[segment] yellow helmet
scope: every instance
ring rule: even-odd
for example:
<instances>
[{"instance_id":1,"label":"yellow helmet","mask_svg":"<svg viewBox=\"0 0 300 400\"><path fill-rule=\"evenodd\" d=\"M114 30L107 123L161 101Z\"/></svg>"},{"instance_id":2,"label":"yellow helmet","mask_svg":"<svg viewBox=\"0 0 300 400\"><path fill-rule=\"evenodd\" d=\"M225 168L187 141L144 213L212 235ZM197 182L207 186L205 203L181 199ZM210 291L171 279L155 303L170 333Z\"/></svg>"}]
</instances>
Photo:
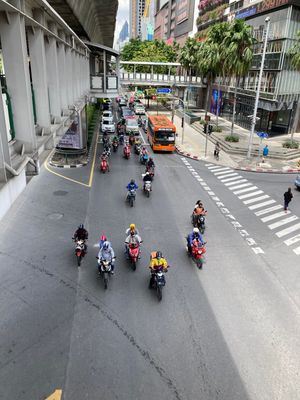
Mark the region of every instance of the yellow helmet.
<instances>
[{"instance_id":1,"label":"yellow helmet","mask_svg":"<svg viewBox=\"0 0 300 400\"><path fill-rule=\"evenodd\" d=\"M130 224L130 229L133 230L135 229L135 224Z\"/></svg>"}]
</instances>

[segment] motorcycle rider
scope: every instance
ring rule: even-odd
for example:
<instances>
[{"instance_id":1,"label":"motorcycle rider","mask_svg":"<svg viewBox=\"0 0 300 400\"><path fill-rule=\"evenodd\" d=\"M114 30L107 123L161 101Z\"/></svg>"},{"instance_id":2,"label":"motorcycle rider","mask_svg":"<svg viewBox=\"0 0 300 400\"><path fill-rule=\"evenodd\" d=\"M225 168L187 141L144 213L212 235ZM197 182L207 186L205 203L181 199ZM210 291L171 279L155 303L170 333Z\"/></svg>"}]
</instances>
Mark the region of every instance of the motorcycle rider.
<instances>
[{"instance_id":1,"label":"motorcycle rider","mask_svg":"<svg viewBox=\"0 0 300 400\"><path fill-rule=\"evenodd\" d=\"M153 169L155 168L155 164L152 158L153 157L150 157L146 164L147 169Z\"/></svg>"},{"instance_id":2,"label":"motorcycle rider","mask_svg":"<svg viewBox=\"0 0 300 400\"><path fill-rule=\"evenodd\" d=\"M187 237L187 245L189 254L193 253L192 252L192 243L194 239L198 239L201 243L203 245L204 245L204 241L200 232L198 228L193 228L193 230Z\"/></svg>"},{"instance_id":3,"label":"motorcycle rider","mask_svg":"<svg viewBox=\"0 0 300 400\"><path fill-rule=\"evenodd\" d=\"M111 245L108 241L104 241L103 245L100 248L98 255L98 259L101 260L109 260L111 263L111 274L114 274L114 266L115 256L114 251ZM100 271L100 264L99 266L99 273Z\"/></svg>"},{"instance_id":4,"label":"motorcycle rider","mask_svg":"<svg viewBox=\"0 0 300 400\"><path fill-rule=\"evenodd\" d=\"M154 257L151 258L149 267L151 271L151 276L149 284L149 288L152 288L154 283L154 279L155 273L158 269L162 268L163 270L163 272L167 272L168 267L168 263L166 259L162 256L162 252L161 251L157 251Z\"/></svg>"},{"instance_id":5,"label":"motorcycle rider","mask_svg":"<svg viewBox=\"0 0 300 400\"><path fill-rule=\"evenodd\" d=\"M88 231L85 229L83 224L80 224L75 232L73 236L74 241L83 240L85 242L88 240ZM85 248L85 252L87 251L87 247L86 243L84 243Z\"/></svg>"},{"instance_id":6,"label":"motorcycle rider","mask_svg":"<svg viewBox=\"0 0 300 400\"><path fill-rule=\"evenodd\" d=\"M131 234L131 232L132 232L137 235L139 235L139 232L134 223L132 223L126 231L126 234L127 236Z\"/></svg>"},{"instance_id":7,"label":"motorcycle rider","mask_svg":"<svg viewBox=\"0 0 300 400\"><path fill-rule=\"evenodd\" d=\"M131 179L127 186L126 187L127 191L128 189L127 197L127 199L130 194L130 191L133 190L137 191L136 190L138 189L138 185L136 184L134 179Z\"/></svg>"},{"instance_id":8,"label":"motorcycle rider","mask_svg":"<svg viewBox=\"0 0 300 400\"><path fill-rule=\"evenodd\" d=\"M128 236L126 237L125 242L125 250L127 257L128 259L129 257L129 245L136 245L140 246L142 242L142 240L140 236L133 230L130 230L130 232Z\"/></svg>"},{"instance_id":9,"label":"motorcycle rider","mask_svg":"<svg viewBox=\"0 0 300 400\"><path fill-rule=\"evenodd\" d=\"M103 152L101 156L101 159L100 164L102 161L106 161L107 167L107 169L108 173L110 169L109 166L108 157L107 152Z\"/></svg>"},{"instance_id":10,"label":"motorcycle rider","mask_svg":"<svg viewBox=\"0 0 300 400\"><path fill-rule=\"evenodd\" d=\"M111 244L108 240L106 235L101 235L100 238L99 245L99 249L101 249L105 241L107 241L111 247Z\"/></svg>"},{"instance_id":11,"label":"motorcycle rider","mask_svg":"<svg viewBox=\"0 0 300 400\"><path fill-rule=\"evenodd\" d=\"M152 182L153 180L153 179L149 172L147 170L146 173L144 175L143 179L144 185L143 183L143 188L145 191L145 183L148 181ZM151 189L152 191L152 188Z\"/></svg>"}]
</instances>

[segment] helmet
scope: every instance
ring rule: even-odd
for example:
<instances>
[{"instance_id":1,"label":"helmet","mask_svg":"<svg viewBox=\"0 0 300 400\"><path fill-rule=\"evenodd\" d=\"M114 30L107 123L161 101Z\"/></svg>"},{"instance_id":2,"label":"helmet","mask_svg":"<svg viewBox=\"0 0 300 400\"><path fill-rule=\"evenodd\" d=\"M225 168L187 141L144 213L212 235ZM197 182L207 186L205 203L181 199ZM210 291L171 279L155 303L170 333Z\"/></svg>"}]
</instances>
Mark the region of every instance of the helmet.
<instances>
[{"instance_id":1,"label":"helmet","mask_svg":"<svg viewBox=\"0 0 300 400\"><path fill-rule=\"evenodd\" d=\"M135 224L131 223L133 224L130 224L130 230L134 230L135 228Z\"/></svg>"},{"instance_id":2,"label":"helmet","mask_svg":"<svg viewBox=\"0 0 300 400\"><path fill-rule=\"evenodd\" d=\"M147 171L146 170L145 175L150 175L149 171Z\"/></svg>"},{"instance_id":3,"label":"helmet","mask_svg":"<svg viewBox=\"0 0 300 400\"><path fill-rule=\"evenodd\" d=\"M80 224L79 227L79 229L84 229L84 225L82 224Z\"/></svg>"},{"instance_id":4,"label":"helmet","mask_svg":"<svg viewBox=\"0 0 300 400\"><path fill-rule=\"evenodd\" d=\"M194 233L199 233L199 229L195 227L193 230Z\"/></svg>"},{"instance_id":5,"label":"helmet","mask_svg":"<svg viewBox=\"0 0 300 400\"><path fill-rule=\"evenodd\" d=\"M102 250L107 250L109 247L109 242L107 241L106 240L103 244L102 248L104 249Z\"/></svg>"},{"instance_id":6,"label":"helmet","mask_svg":"<svg viewBox=\"0 0 300 400\"><path fill-rule=\"evenodd\" d=\"M157 251L156 254L156 258L160 259L161 257L162 259L162 252L161 251Z\"/></svg>"},{"instance_id":7,"label":"helmet","mask_svg":"<svg viewBox=\"0 0 300 400\"><path fill-rule=\"evenodd\" d=\"M135 184L135 180L133 179L131 179L130 183L133 184Z\"/></svg>"},{"instance_id":8,"label":"helmet","mask_svg":"<svg viewBox=\"0 0 300 400\"><path fill-rule=\"evenodd\" d=\"M150 156L149 161L153 161L152 156L151 158Z\"/></svg>"},{"instance_id":9,"label":"helmet","mask_svg":"<svg viewBox=\"0 0 300 400\"><path fill-rule=\"evenodd\" d=\"M100 240L105 242L106 240L107 242L107 237L105 235L101 235Z\"/></svg>"}]
</instances>

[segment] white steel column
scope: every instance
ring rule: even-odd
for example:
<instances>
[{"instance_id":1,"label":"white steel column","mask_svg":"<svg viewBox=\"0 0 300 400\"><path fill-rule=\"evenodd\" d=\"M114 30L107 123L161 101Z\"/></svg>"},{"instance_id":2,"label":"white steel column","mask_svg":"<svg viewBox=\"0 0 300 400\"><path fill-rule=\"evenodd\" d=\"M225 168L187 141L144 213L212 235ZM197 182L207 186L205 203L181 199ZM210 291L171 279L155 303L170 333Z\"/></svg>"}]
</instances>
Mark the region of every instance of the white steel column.
<instances>
[{"instance_id":1,"label":"white steel column","mask_svg":"<svg viewBox=\"0 0 300 400\"><path fill-rule=\"evenodd\" d=\"M0 97L0 182L5 182L6 180L6 173L4 163L5 162L10 165L10 157L9 153L7 135L6 128L4 111L2 97ZM0 82L0 94L2 94L1 81Z\"/></svg>"},{"instance_id":2,"label":"white steel column","mask_svg":"<svg viewBox=\"0 0 300 400\"><path fill-rule=\"evenodd\" d=\"M25 28L25 21L23 16L15 13L0 14L0 33L4 65L8 92L11 97L12 106L14 114L14 122L16 139L25 145L25 151L31 151L36 148L36 140L33 117L33 111L27 51Z\"/></svg>"},{"instance_id":3,"label":"white steel column","mask_svg":"<svg viewBox=\"0 0 300 400\"><path fill-rule=\"evenodd\" d=\"M72 54L72 78L73 96L73 102L77 101L78 99L77 81L77 69L76 65L77 59L76 53L73 49Z\"/></svg>"},{"instance_id":4,"label":"white steel column","mask_svg":"<svg viewBox=\"0 0 300 400\"><path fill-rule=\"evenodd\" d=\"M37 27L31 28L30 26L27 31L32 75L32 81L35 98L37 120L37 124L42 127L49 127L51 122L50 119L50 114L48 97L47 74L44 34L43 30ZM43 12L39 9L34 9L34 18L43 25Z\"/></svg>"},{"instance_id":5,"label":"white steel column","mask_svg":"<svg viewBox=\"0 0 300 400\"><path fill-rule=\"evenodd\" d=\"M61 42L58 45L57 51L58 61L59 78L60 86L60 95L61 105L62 109L67 109L68 104L67 97L67 93L66 72L66 61L65 44ZM64 32L60 30L58 34L61 39L65 41L65 36Z\"/></svg>"},{"instance_id":6,"label":"white steel column","mask_svg":"<svg viewBox=\"0 0 300 400\"><path fill-rule=\"evenodd\" d=\"M61 117L61 108L59 78L58 62L57 53L57 43L55 38L48 36L45 43L46 56L47 68L48 86L49 92L50 108L51 116L54 117ZM57 33L53 23L51 24L52 32Z\"/></svg>"},{"instance_id":7,"label":"white steel column","mask_svg":"<svg viewBox=\"0 0 300 400\"><path fill-rule=\"evenodd\" d=\"M66 48L66 69L67 89L67 100L68 106L69 106L73 105L74 101L73 89L72 82L72 51L70 46L69 46L67 47Z\"/></svg>"}]
</instances>

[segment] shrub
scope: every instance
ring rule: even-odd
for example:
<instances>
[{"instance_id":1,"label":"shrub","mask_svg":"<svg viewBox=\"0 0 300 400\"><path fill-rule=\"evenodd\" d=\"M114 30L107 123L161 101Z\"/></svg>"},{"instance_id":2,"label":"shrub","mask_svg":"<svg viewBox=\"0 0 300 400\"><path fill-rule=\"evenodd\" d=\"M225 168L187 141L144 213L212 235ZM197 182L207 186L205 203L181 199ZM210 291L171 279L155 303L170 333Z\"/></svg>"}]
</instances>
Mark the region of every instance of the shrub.
<instances>
[{"instance_id":1,"label":"shrub","mask_svg":"<svg viewBox=\"0 0 300 400\"><path fill-rule=\"evenodd\" d=\"M222 132L222 128L218 126L217 128L217 126L213 126L213 127L212 131L215 132Z\"/></svg>"},{"instance_id":2,"label":"shrub","mask_svg":"<svg viewBox=\"0 0 300 400\"><path fill-rule=\"evenodd\" d=\"M298 149L299 147L299 143L294 141L287 141L282 144L282 145L284 148L293 149Z\"/></svg>"},{"instance_id":3,"label":"shrub","mask_svg":"<svg viewBox=\"0 0 300 400\"><path fill-rule=\"evenodd\" d=\"M205 120L202 119L198 122L202 125L206 124L205 123Z\"/></svg>"},{"instance_id":4,"label":"shrub","mask_svg":"<svg viewBox=\"0 0 300 400\"><path fill-rule=\"evenodd\" d=\"M229 135L225 137L225 141L230 142L239 142L239 137L237 136L231 135Z\"/></svg>"}]
</instances>

